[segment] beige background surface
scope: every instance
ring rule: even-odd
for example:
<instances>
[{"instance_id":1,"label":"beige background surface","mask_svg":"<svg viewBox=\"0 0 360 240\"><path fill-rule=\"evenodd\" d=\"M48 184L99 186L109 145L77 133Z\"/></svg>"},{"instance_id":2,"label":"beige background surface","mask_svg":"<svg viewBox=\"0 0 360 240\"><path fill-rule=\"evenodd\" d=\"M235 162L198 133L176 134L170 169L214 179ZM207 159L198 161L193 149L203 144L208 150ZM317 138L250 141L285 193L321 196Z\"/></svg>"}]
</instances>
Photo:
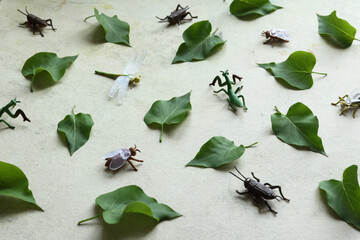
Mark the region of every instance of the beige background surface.
<instances>
[{"instance_id":1,"label":"beige background surface","mask_svg":"<svg viewBox=\"0 0 360 240\"><path fill-rule=\"evenodd\" d=\"M200 17L192 21L209 20L215 28L219 28L227 42L219 52L204 61L171 65L178 47L182 42L182 33L191 23L171 27L158 23L155 16L164 17L174 10L179 1L134 0L92 1L71 0L27 1L3 0L0 4L0 72L1 106L16 96L23 103L19 104L31 120L30 124L17 119L9 119L17 128L13 131L1 124L0 136L1 160L19 166L28 177L35 198L45 212L33 210L19 201L0 197L0 239L250 239L359 239L359 232L335 216L322 199L317 185L320 181L332 178L341 179L344 168L359 162L359 148L360 112L354 120L349 113L339 118L340 108L329 104L359 86L360 42L355 42L349 49L338 49L327 44L317 33L318 24L316 14L327 15L336 9L339 17L346 19L356 28L360 28L359 1L291 1L279 0L275 3L285 8L252 21L241 21L229 13L229 1L214 0L206 1L181 1L182 6L190 5L192 14ZM144 219L133 219L111 227L98 218L81 227L76 225L79 220L95 215L95 197L130 184L137 184L147 193L181 213L183 217L153 225ZM318 116L320 124L319 133L329 157L305 150L298 150L278 140L272 132L270 119L275 104L284 114L290 106L299 101L303 102ZM295 50L311 51L318 60L313 71L328 72L328 77L313 75L314 85L310 90L298 91L284 88L255 63L282 62ZM37 86L32 94L29 90L30 82L21 75L21 69L27 58L40 51L56 52L60 57L81 54L58 83L50 87ZM247 150L241 159L218 170L184 167L195 155L201 145L213 136L222 136L244 145L259 141L256 147ZM143 117L155 100L180 96L190 91L193 109L184 122L166 131L162 143L158 142L160 132L145 125ZM281 185L285 196L291 199L290 203L271 201L271 206L280 213L276 216L265 210L260 214L250 199L240 199L234 189L244 190L242 183L227 172L235 165L248 177L252 170L264 182ZM121 72L136 51L148 50L148 55L141 69L142 80L138 86L128 91L124 104L120 106L115 100L107 97L113 81L93 74L95 69L111 72ZM66 146L61 141L56 130L58 122L75 106L77 111L91 114L95 123L89 141L71 157ZM248 112L240 110L235 114L229 109L225 94L214 95L208 84L220 71L226 69L243 77L243 94L247 100ZM131 25L130 40L132 48L104 42L99 25L95 19L82 20L93 13L94 7L111 16L115 14ZM111 150L129 147L135 144L143 151L138 157L145 162L138 165L139 172L134 172L128 164L117 175L105 171L104 162L100 157ZM15 10L26 7L32 13L44 18L51 18L58 31L44 30L44 38L16 26L26 18ZM273 47L261 44L264 39L259 33L272 28L283 28L290 32L292 39L291 43Z\"/></svg>"}]
</instances>

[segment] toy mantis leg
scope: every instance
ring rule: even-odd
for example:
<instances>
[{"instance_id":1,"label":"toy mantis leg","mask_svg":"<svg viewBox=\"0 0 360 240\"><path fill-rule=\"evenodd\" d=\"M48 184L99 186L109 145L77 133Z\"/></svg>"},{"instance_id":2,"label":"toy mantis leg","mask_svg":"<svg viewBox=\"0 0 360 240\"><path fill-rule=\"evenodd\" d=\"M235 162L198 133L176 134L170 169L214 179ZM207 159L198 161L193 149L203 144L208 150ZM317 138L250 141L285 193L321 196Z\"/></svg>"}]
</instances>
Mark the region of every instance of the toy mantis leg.
<instances>
[{"instance_id":1,"label":"toy mantis leg","mask_svg":"<svg viewBox=\"0 0 360 240\"><path fill-rule=\"evenodd\" d=\"M227 100L231 108L236 112L237 110L233 105L229 97Z\"/></svg>"},{"instance_id":2,"label":"toy mantis leg","mask_svg":"<svg viewBox=\"0 0 360 240\"><path fill-rule=\"evenodd\" d=\"M11 125L4 120L0 120L0 122L4 122L9 128L14 129L15 127Z\"/></svg>"},{"instance_id":3,"label":"toy mantis leg","mask_svg":"<svg viewBox=\"0 0 360 240\"><path fill-rule=\"evenodd\" d=\"M240 80L239 81L239 83L242 79L243 78L238 76L234 74L232 76L233 80L233 84L237 83L236 82L236 79Z\"/></svg>"},{"instance_id":4,"label":"toy mantis leg","mask_svg":"<svg viewBox=\"0 0 360 240\"><path fill-rule=\"evenodd\" d=\"M222 87L226 85L226 81L222 82L221 83L221 78L218 76L216 76L212 82L212 83L209 84L209 86L215 86L216 81L217 81L219 86Z\"/></svg>"},{"instance_id":5,"label":"toy mantis leg","mask_svg":"<svg viewBox=\"0 0 360 240\"><path fill-rule=\"evenodd\" d=\"M235 91L235 94L241 90L242 90L243 86L240 86L242 87L238 87Z\"/></svg>"},{"instance_id":6,"label":"toy mantis leg","mask_svg":"<svg viewBox=\"0 0 360 240\"><path fill-rule=\"evenodd\" d=\"M241 95L239 95L238 98L240 99L241 98L243 102L244 109L247 110L248 108L246 106L244 97Z\"/></svg>"},{"instance_id":7,"label":"toy mantis leg","mask_svg":"<svg viewBox=\"0 0 360 240\"><path fill-rule=\"evenodd\" d=\"M26 116L24 112L20 109L19 109L14 113L16 114L12 114L10 111L10 109L9 111L8 109L4 111L12 118L17 118L20 114L23 118L23 121L26 121L31 122Z\"/></svg>"},{"instance_id":8,"label":"toy mantis leg","mask_svg":"<svg viewBox=\"0 0 360 240\"><path fill-rule=\"evenodd\" d=\"M224 89L223 88L217 91L214 91L214 93L218 93L222 91L226 93L228 96L228 92Z\"/></svg>"}]
</instances>

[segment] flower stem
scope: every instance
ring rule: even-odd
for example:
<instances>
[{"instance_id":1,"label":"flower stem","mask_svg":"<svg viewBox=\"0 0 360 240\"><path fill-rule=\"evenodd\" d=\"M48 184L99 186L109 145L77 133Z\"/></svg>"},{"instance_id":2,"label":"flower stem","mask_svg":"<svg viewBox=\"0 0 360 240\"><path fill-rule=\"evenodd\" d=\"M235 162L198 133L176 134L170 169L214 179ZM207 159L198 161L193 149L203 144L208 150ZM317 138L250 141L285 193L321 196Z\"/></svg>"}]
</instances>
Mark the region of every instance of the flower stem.
<instances>
[{"instance_id":1,"label":"flower stem","mask_svg":"<svg viewBox=\"0 0 360 240\"><path fill-rule=\"evenodd\" d=\"M248 148L253 146L259 143L257 142L254 143L250 145L246 146L244 147L247 148Z\"/></svg>"},{"instance_id":2,"label":"flower stem","mask_svg":"<svg viewBox=\"0 0 360 240\"><path fill-rule=\"evenodd\" d=\"M82 224L82 223L96 218L102 215L102 213L99 214L93 217L82 220L78 222L78 225Z\"/></svg>"}]
</instances>

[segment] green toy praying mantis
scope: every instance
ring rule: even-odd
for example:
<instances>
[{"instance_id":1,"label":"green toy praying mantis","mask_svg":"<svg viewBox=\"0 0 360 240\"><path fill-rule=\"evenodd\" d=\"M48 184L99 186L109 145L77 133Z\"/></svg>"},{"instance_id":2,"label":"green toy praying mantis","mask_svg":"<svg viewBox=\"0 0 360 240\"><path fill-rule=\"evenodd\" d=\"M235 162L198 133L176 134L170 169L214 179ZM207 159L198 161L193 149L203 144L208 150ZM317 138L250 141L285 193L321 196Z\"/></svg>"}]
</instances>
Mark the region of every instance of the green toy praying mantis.
<instances>
[{"instance_id":1,"label":"green toy praying mantis","mask_svg":"<svg viewBox=\"0 0 360 240\"><path fill-rule=\"evenodd\" d=\"M16 98L12 100L7 104L7 105L0 109L0 117L5 113L6 113L12 118L17 118L20 114L23 118L23 121L27 121L30 122L30 121L26 116L24 112L20 109L19 109L14 113L16 114L11 113L9 109L16 106L17 103L20 103L20 101L17 101ZM4 122L9 128L13 129L16 128L5 121L6 120L1 119L0 118L0 122Z\"/></svg>"},{"instance_id":2,"label":"green toy praying mantis","mask_svg":"<svg viewBox=\"0 0 360 240\"><path fill-rule=\"evenodd\" d=\"M221 82L221 80L220 76L216 76L213 81L208 85L211 86L215 86L216 81L217 81L219 86L222 87L226 85L227 87L227 91L223 88L217 91L214 91L214 93L218 93L222 91L226 93L228 96L228 102L231 108L236 112L238 110L234 107L244 107L245 111L247 108L245 104L245 100L243 96L241 95L237 96L236 94L243 88L243 86L239 87L234 91L236 92L233 91L232 86L233 85L237 82L236 81L237 78L240 82L242 78L234 74L232 76L233 82L231 82L228 76L229 75L228 70L225 71L220 71L225 78L225 82ZM241 101L240 99L242 99L242 103Z\"/></svg>"}]
</instances>

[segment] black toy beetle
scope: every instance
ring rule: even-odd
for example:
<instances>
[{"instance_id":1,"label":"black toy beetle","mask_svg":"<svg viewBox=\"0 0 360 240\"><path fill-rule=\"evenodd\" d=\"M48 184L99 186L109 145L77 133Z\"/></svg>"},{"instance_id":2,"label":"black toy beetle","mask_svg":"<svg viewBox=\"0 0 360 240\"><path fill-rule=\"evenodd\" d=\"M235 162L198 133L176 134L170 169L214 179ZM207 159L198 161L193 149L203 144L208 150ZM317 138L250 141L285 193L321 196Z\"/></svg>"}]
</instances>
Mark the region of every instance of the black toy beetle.
<instances>
[{"instance_id":1,"label":"black toy beetle","mask_svg":"<svg viewBox=\"0 0 360 240\"><path fill-rule=\"evenodd\" d=\"M249 190L244 192L238 192L240 191L236 190L237 193L241 195L246 194L252 194L254 202L259 209L259 212L261 208L259 205L260 200L263 200L266 205L272 213L277 214L277 212L272 209L265 199L272 200L270 199L275 199L279 201L279 198L288 202L291 200L286 198L285 198L282 193L281 188L280 186L274 186L268 183L263 183L265 184L260 183L260 179L256 178L253 172L251 172L251 173L254 178L255 179L247 178L241 174L239 170L235 167L234 167L239 174L244 178L244 180L239 177L232 172L229 172L237 178L244 182L244 186ZM277 195L276 194L272 189L276 189L275 188L279 189L279 191L281 196Z\"/></svg>"},{"instance_id":2,"label":"black toy beetle","mask_svg":"<svg viewBox=\"0 0 360 240\"><path fill-rule=\"evenodd\" d=\"M25 7L25 9L26 13L22 12L21 10L17 9L20 13L24 14L27 18L27 21L19 25L22 26L29 26L32 31L34 35L37 30L43 38L44 36L42 33L42 28L49 26L51 27L53 31L57 30L53 27L52 20L50 19L45 20L38 17L28 12L27 7Z\"/></svg>"},{"instance_id":3,"label":"black toy beetle","mask_svg":"<svg viewBox=\"0 0 360 240\"><path fill-rule=\"evenodd\" d=\"M177 7L175 10L176 11L171 12L171 14L162 19L158 17L155 18L157 18L161 21L158 22L169 22L170 25L173 25L177 23L180 25L180 21L185 20L192 20L192 18L197 18L197 16L192 16L190 12L186 12L189 8L187 5L184 9L179 3ZM185 19L186 15L190 15L191 18L189 19Z\"/></svg>"}]
</instances>

